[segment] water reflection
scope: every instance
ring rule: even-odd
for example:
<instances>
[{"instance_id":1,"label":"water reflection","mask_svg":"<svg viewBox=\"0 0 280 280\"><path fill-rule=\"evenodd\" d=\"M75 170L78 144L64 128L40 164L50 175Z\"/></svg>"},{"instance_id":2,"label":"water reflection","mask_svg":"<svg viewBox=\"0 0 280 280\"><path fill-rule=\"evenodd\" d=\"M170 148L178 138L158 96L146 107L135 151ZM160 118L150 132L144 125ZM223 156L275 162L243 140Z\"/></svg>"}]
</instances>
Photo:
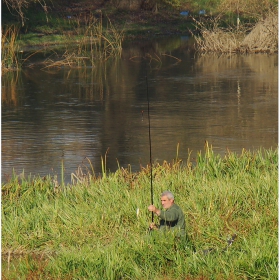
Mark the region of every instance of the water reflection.
<instances>
[{"instance_id":1,"label":"water reflection","mask_svg":"<svg viewBox=\"0 0 280 280\"><path fill-rule=\"evenodd\" d=\"M198 56L192 49L192 41L178 38L166 38L161 40L125 43L122 57L97 66L93 68L69 69L52 69L28 68L19 73L9 73L2 77L2 180L11 175L14 167L17 173L21 172L44 175L60 173L62 159L64 161L66 181L70 181L70 174L88 157L91 161L97 173L101 172L101 158L107 152L107 169L114 171L120 166L126 167L129 163L134 171L139 170L140 164L147 165L149 161L149 150L147 108L147 76L150 101L152 147L153 159L161 162L165 160L170 161L176 157L176 147L180 142L180 157L186 161L189 149L195 157L196 152L203 149L205 140L209 141L217 152L224 153L227 148L238 153L244 148L253 149L260 147L268 148L277 146L277 103L278 55L220 56L210 55Z\"/></svg>"}]
</instances>

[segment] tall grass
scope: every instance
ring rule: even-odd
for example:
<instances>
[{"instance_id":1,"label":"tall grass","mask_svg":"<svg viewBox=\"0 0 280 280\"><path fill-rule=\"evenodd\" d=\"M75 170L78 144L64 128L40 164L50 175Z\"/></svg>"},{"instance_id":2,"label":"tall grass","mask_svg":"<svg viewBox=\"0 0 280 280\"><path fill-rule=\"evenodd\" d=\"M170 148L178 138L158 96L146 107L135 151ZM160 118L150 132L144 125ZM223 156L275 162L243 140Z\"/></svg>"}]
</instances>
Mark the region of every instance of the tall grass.
<instances>
[{"instance_id":1,"label":"tall grass","mask_svg":"<svg viewBox=\"0 0 280 280\"><path fill-rule=\"evenodd\" d=\"M231 26L227 28L221 26L221 18L219 17L209 21L207 23L195 21L200 32L199 36L195 35L194 37L196 42L196 48L199 52L204 53L214 52L217 53L254 53L263 52L274 53L278 51L278 14L276 9L268 11L264 16L260 18L254 26L250 26L245 22L240 22L235 26Z\"/></svg>"},{"instance_id":2,"label":"tall grass","mask_svg":"<svg viewBox=\"0 0 280 280\"><path fill-rule=\"evenodd\" d=\"M30 54L21 61L22 52L20 50L19 46L23 42L18 40L18 30L14 25L5 29L2 28L2 37L1 48L2 46L1 60L2 72L10 70L20 69L24 63L27 65L31 58L41 53L50 53L43 63L43 67L46 68L97 66L97 62L107 60L111 57L120 57L122 50L123 32L116 29L108 18L107 20L107 24L104 24L102 18L102 13L98 19L92 15L90 15L85 23L81 23L79 19L75 19L68 23L68 27L71 28L71 32L64 32L64 34L60 36L60 42L56 42L55 49L52 45L44 46L43 50L38 49ZM66 24L61 22L61 25L65 28Z\"/></svg>"},{"instance_id":3,"label":"tall grass","mask_svg":"<svg viewBox=\"0 0 280 280\"><path fill-rule=\"evenodd\" d=\"M46 68L55 67L61 67L66 66L70 67L85 66L89 65L92 66L96 66L96 62L101 60L105 61L110 57L119 57L121 53L123 37L122 31L118 31L111 23L109 19L106 28L104 26L101 13L100 18L95 18L93 15L89 16L87 21L82 25L78 18L75 23L71 23L75 28L69 36L69 44L66 44L64 52L61 56L56 52L54 52L55 58L51 57L47 58L44 63ZM77 38L76 42L73 45L73 36Z\"/></svg>"},{"instance_id":4,"label":"tall grass","mask_svg":"<svg viewBox=\"0 0 280 280\"><path fill-rule=\"evenodd\" d=\"M20 68L19 50L18 46L16 42L18 35L18 28L15 26L11 26L6 28L2 28L1 33L1 64L2 72L4 72Z\"/></svg>"},{"instance_id":5,"label":"tall grass","mask_svg":"<svg viewBox=\"0 0 280 280\"><path fill-rule=\"evenodd\" d=\"M244 149L240 155L227 151L224 157L215 154L206 142L205 151L197 155L195 164L188 160L184 163L177 154L173 163L154 164L153 171L154 192L157 196L165 189L173 190L177 202L186 214L188 237L197 249L195 253L191 247L177 247L171 236L162 237L149 233L147 229L150 222L150 213L146 210L150 202L149 167L143 167L140 172L134 173L129 169L120 168L115 172L102 177L95 177L89 164L91 175L87 177L87 181L79 180L74 184L55 187L51 177L21 177L14 175L9 182L2 186L2 279L277 279L278 255L277 187L278 169L278 157L277 150L259 150L251 152ZM227 251L222 252L227 240L232 234L237 234L237 239ZM217 249L210 254L203 254L203 250L212 247ZM155 202L159 206L159 200Z\"/></svg>"}]
</instances>

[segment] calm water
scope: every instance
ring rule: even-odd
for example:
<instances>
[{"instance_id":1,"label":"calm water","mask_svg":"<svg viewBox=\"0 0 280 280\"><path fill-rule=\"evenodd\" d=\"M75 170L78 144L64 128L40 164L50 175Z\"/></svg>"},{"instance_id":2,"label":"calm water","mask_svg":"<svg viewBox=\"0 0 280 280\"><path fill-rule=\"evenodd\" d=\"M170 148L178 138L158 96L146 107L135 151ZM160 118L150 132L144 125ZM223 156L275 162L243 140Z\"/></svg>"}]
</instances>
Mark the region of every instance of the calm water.
<instances>
[{"instance_id":1,"label":"calm water","mask_svg":"<svg viewBox=\"0 0 280 280\"><path fill-rule=\"evenodd\" d=\"M147 88L149 92L153 162L172 161L176 156L177 143L179 143L179 157L185 162L191 150L193 158L198 151L203 151L206 140L211 144L216 152L223 155L229 149L240 154L243 148L250 149L277 147L278 141L278 56L265 54L224 56L209 55L199 56L192 51L192 42L186 38L164 38L153 41L132 42L124 44L122 57L92 68L70 69L43 69L39 67L27 68L19 73L10 73L2 77L2 181L6 180L14 169L17 174L21 173L44 176L48 174L60 176L61 164L63 159L65 169L66 181L70 183L70 174L76 171L79 165L89 166L87 158L90 160L97 174L101 172L101 156L106 159L107 170L114 171L120 166L125 168L130 164L133 171L138 171L141 165L146 166L149 162L149 149L147 103Z\"/></svg>"}]
</instances>

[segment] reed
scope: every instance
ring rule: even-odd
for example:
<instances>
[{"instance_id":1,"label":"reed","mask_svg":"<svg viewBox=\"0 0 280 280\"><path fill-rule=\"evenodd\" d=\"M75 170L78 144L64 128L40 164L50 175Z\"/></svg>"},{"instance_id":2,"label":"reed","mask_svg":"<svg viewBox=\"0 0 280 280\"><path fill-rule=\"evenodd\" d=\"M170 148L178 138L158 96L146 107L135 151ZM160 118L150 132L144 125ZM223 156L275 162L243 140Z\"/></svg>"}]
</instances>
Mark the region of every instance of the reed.
<instances>
[{"instance_id":1,"label":"reed","mask_svg":"<svg viewBox=\"0 0 280 280\"><path fill-rule=\"evenodd\" d=\"M245 23L238 22L237 26L231 26L227 28L221 27L221 21L220 16L206 23L193 20L196 22L197 28L200 32L200 35L194 35L196 43L196 48L199 52L204 53L214 52L217 53L251 53L266 52L273 53L278 51L278 16L276 11L269 10L264 17L259 19L255 25L249 26Z\"/></svg>"},{"instance_id":2,"label":"reed","mask_svg":"<svg viewBox=\"0 0 280 280\"><path fill-rule=\"evenodd\" d=\"M118 31L112 24L109 19L106 27L103 26L102 13L98 19L92 15L89 16L85 25L82 25L78 18L76 21L75 27L73 31L69 36L69 45L68 43L61 57L56 51L54 55L47 58L44 63L44 68L61 67L80 67L89 65L92 66L96 66L97 61L101 60L104 61L111 57L119 57L121 53L123 37L122 31ZM73 44L73 34L77 39L76 44Z\"/></svg>"},{"instance_id":3,"label":"reed","mask_svg":"<svg viewBox=\"0 0 280 280\"><path fill-rule=\"evenodd\" d=\"M189 247L177 247L172 236L165 238L149 233L147 229L150 222L150 213L146 210L150 202L149 191L149 166L143 168L138 172L132 172L130 167L126 168L120 167L116 172L97 177L93 175L93 171L89 164L88 170L90 174L85 182L76 173L77 183L55 188L51 177L13 176L10 181L2 186L2 278L7 279L48 278L61 279L277 279L278 256L277 241L278 224L277 205L278 153L277 149L251 151L245 150L238 154L227 151L223 157L214 153L212 147L206 141L204 152L197 154L195 162L180 160L177 146L176 159L171 163L154 164L153 169L154 194L158 196L163 190L168 189L175 193L176 201L182 208L186 215L188 236L196 248L196 253ZM227 251L223 252L227 238L235 233L238 238ZM202 250L213 247L217 249L214 253L204 255ZM159 206L159 201L155 200L155 204ZM83 176L87 173L84 168Z\"/></svg>"},{"instance_id":4,"label":"reed","mask_svg":"<svg viewBox=\"0 0 280 280\"><path fill-rule=\"evenodd\" d=\"M95 172L91 162L89 158L86 157L87 163L88 161L89 166L85 163L84 162L80 165L78 167L75 173L71 173L71 183L74 185L82 184L84 186L89 184L95 177Z\"/></svg>"},{"instance_id":5,"label":"reed","mask_svg":"<svg viewBox=\"0 0 280 280\"><path fill-rule=\"evenodd\" d=\"M1 39L1 64L2 72L18 69L20 68L20 65L19 48L17 44L18 30L19 29L15 26L11 26L7 28L2 28Z\"/></svg>"},{"instance_id":6,"label":"reed","mask_svg":"<svg viewBox=\"0 0 280 280\"><path fill-rule=\"evenodd\" d=\"M64 161L62 158L61 163L61 185L63 188L65 184L64 179L65 179L64 176Z\"/></svg>"}]
</instances>

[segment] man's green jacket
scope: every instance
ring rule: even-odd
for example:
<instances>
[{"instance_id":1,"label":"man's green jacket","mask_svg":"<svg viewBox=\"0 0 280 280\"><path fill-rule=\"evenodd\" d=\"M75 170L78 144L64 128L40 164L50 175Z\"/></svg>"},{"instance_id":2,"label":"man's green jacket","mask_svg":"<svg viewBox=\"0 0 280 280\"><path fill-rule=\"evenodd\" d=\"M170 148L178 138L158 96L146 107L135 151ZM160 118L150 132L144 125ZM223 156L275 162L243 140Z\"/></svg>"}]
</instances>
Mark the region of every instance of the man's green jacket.
<instances>
[{"instance_id":1,"label":"man's green jacket","mask_svg":"<svg viewBox=\"0 0 280 280\"><path fill-rule=\"evenodd\" d=\"M185 217L183 212L180 207L176 204L173 204L171 207L166 210L161 211L160 216L159 214L160 221L160 225L159 229L162 230L169 230L176 231L176 235L181 237L185 237L186 231Z\"/></svg>"}]
</instances>

